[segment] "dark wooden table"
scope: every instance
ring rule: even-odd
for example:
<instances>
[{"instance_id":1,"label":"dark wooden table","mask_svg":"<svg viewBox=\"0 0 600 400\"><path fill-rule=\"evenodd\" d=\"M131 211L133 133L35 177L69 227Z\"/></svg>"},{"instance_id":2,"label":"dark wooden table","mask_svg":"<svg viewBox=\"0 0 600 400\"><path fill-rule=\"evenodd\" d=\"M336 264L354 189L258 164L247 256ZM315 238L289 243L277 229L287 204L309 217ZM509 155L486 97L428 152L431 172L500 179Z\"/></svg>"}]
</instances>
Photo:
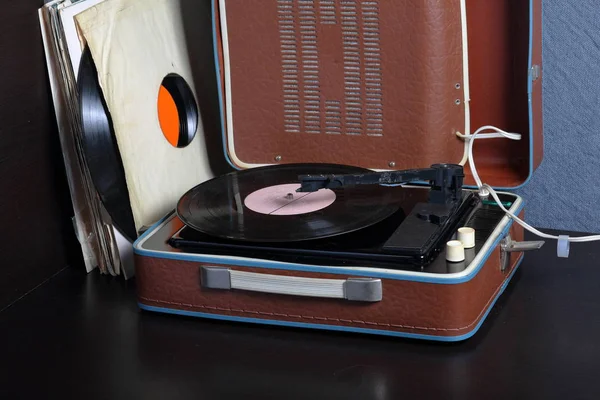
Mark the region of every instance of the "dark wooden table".
<instances>
[{"instance_id":1,"label":"dark wooden table","mask_svg":"<svg viewBox=\"0 0 600 400\"><path fill-rule=\"evenodd\" d=\"M139 312L135 299L136 284L68 268L0 314L0 399L61 397L79 399L250 399L320 399L459 399L600 399L600 243L574 245L570 260L557 259L555 244L550 242L542 251L528 254L520 270L478 334L469 341L456 344L443 344L356 335L242 325Z\"/></svg>"}]
</instances>

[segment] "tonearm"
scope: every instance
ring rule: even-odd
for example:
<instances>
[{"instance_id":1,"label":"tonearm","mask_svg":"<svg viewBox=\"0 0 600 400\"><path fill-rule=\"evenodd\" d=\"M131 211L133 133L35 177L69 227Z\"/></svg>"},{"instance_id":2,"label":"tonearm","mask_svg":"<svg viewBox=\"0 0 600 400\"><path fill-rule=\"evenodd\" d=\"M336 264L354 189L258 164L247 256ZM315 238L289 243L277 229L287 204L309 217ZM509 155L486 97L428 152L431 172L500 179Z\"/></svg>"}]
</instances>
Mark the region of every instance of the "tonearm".
<instances>
[{"instance_id":1,"label":"tonearm","mask_svg":"<svg viewBox=\"0 0 600 400\"><path fill-rule=\"evenodd\" d=\"M429 199L430 203L441 204L454 203L460 199L464 176L463 166L454 164L434 164L430 168L396 171L376 172L360 174L326 175L300 175L301 186L297 191L302 192L314 192L320 189L331 189L361 185L396 185L414 182L429 182L431 188Z\"/></svg>"},{"instance_id":2,"label":"tonearm","mask_svg":"<svg viewBox=\"0 0 600 400\"><path fill-rule=\"evenodd\" d=\"M333 189L358 185L398 185L417 182L428 182L430 187L428 203L418 203L413 209L409 211L401 224L383 247L384 251L392 253L412 254L423 257L435 246L440 237L444 236L451 228L458 211L464 203L462 189L464 175L463 166L451 164L435 164L429 168L399 171L377 172L370 172L362 174L322 175L306 175L300 176L301 185L298 192L313 192L323 189Z\"/></svg>"}]
</instances>

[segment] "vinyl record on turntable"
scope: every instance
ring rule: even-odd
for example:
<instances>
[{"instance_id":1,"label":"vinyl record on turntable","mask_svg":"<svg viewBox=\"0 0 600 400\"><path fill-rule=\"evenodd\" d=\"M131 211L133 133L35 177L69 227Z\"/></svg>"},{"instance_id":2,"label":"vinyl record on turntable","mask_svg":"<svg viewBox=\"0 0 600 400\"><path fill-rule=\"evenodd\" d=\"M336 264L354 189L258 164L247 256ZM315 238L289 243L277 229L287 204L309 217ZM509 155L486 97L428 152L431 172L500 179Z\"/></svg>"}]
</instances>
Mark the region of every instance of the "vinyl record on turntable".
<instances>
[{"instance_id":1,"label":"vinyl record on turntable","mask_svg":"<svg viewBox=\"0 0 600 400\"><path fill-rule=\"evenodd\" d=\"M360 186L345 188L320 190L312 193L299 193L294 190L300 187L298 176L305 174L347 174L369 172L365 169L339 165L317 164L288 164L290 165L263 167L231 173L211 180L197 186L185 194L178 203L177 213L184 223L195 230L220 238L254 242L293 242L324 238L351 232L376 224L399 210L400 206L397 200L398 192L392 188L380 186Z\"/></svg>"},{"instance_id":2,"label":"vinyl record on turntable","mask_svg":"<svg viewBox=\"0 0 600 400\"><path fill-rule=\"evenodd\" d=\"M133 241L137 238L124 171L112 125L111 119L106 107L98 81L97 72L90 50L86 47L82 54L77 81L80 98L80 111L82 127L82 146L94 185L103 204L114 224L128 240Z\"/></svg>"}]
</instances>

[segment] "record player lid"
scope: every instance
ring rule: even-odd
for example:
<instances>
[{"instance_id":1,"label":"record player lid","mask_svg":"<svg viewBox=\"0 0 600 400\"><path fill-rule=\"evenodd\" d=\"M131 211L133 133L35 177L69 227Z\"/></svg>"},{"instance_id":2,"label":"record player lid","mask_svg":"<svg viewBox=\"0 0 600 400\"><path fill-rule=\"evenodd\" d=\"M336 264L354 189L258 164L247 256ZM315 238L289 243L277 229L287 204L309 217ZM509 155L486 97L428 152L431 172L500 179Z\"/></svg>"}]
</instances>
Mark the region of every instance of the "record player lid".
<instances>
[{"instance_id":1,"label":"record player lid","mask_svg":"<svg viewBox=\"0 0 600 400\"><path fill-rule=\"evenodd\" d=\"M316 2L297 3L279 0L257 1L220 1L214 2L217 55L223 111L224 141L228 159L237 168L244 169L262 165L296 163L338 163L379 170L423 168L435 163L460 163L465 151L465 142L456 136L457 132L471 132L481 126L490 124L524 135L522 141L486 140L476 143L477 168L488 183L498 187L513 187L523 184L542 159L541 76L534 79L529 72L532 65L541 65L541 9L537 0L531 10L527 1L516 7L509 2L481 2L467 0L465 10L460 0L432 2L418 8L412 1L333 1L333 9ZM467 171L467 184L473 183Z\"/></svg>"}]
</instances>

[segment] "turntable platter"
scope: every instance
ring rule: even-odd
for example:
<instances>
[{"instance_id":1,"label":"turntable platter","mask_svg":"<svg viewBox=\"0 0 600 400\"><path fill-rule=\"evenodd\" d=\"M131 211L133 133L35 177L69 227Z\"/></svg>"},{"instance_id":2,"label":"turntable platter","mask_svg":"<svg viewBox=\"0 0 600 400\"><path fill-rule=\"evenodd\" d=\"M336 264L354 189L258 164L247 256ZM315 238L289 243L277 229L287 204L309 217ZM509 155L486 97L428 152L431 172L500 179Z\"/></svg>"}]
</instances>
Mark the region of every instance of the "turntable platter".
<instances>
[{"instance_id":1,"label":"turntable platter","mask_svg":"<svg viewBox=\"0 0 600 400\"><path fill-rule=\"evenodd\" d=\"M400 207L399 198L401 190L382 186L361 186L319 190L313 193L299 193L294 191L299 187L298 175L337 174L352 174L370 172L363 168L326 164L290 164L281 166L271 166L230 173L198 185L183 196L177 206L177 214L186 225L205 234L225 239L254 242L294 242L325 238L351 232L371 226L394 214Z\"/></svg>"}]
</instances>

